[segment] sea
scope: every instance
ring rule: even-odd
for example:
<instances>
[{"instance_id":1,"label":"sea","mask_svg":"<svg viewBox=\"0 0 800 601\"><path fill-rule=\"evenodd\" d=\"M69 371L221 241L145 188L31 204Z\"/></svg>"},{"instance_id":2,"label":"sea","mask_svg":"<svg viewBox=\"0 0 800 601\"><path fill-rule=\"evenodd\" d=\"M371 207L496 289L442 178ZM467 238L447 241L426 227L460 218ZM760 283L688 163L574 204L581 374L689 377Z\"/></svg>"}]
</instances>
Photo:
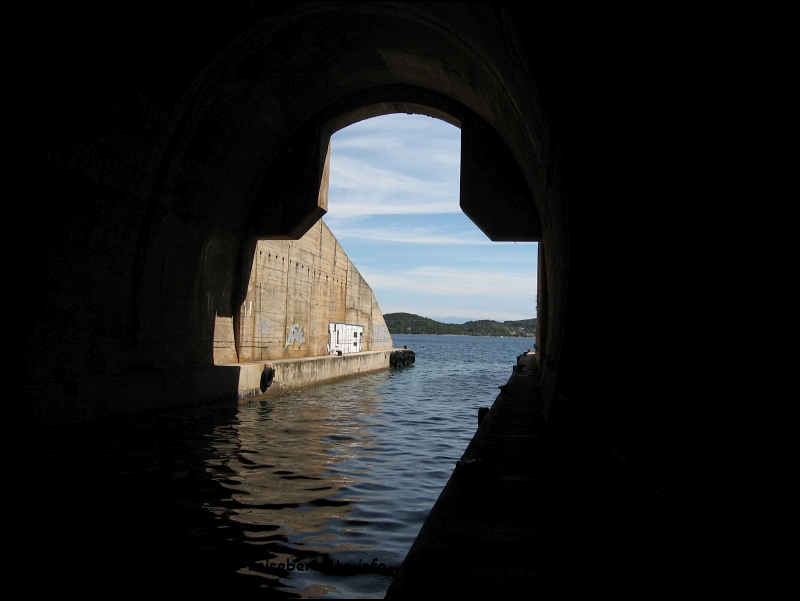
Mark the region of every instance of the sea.
<instances>
[{"instance_id":1,"label":"sea","mask_svg":"<svg viewBox=\"0 0 800 601\"><path fill-rule=\"evenodd\" d=\"M36 502L27 504L39 533L29 540L36 567L55 590L82 590L108 593L137 591L214 592L270 598L382 598L431 509L476 430L479 407L489 407L512 372L517 355L533 347L533 339L457 336L393 335L395 347L407 346L417 357L413 365L352 378L233 407L205 406L161 413L133 415L60 433L46 433L39 443L40 461L34 470Z\"/></svg>"}]
</instances>

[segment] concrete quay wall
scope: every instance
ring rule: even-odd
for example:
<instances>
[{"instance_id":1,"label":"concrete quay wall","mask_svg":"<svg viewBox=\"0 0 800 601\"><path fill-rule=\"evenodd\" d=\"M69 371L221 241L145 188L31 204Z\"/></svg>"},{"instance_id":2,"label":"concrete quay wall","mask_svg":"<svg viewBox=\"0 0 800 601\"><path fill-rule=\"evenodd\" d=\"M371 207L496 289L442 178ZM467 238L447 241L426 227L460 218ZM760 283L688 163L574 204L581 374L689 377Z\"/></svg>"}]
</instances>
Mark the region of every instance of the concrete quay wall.
<instances>
[{"instance_id":1,"label":"concrete quay wall","mask_svg":"<svg viewBox=\"0 0 800 601\"><path fill-rule=\"evenodd\" d=\"M168 355L145 356L156 347L146 343L126 361L109 346L96 341L81 364L80 341L74 341L75 353L61 354L57 368L51 368L49 376L15 389L27 408L24 422L32 426L49 427L128 413L218 402L236 402L388 368L393 342L373 292L324 223L320 221L298 240L260 240L245 250L247 284L238 311L232 310L235 297L230 282L222 295L231 306L220 308L217 297L201 288L194 295L213 321L213 357L211 339L206 340L201 354L183 344L174 344ZM261 391L261 376L266 365L276 371L268 390ZM209 274L219 249L207 248ZM176 327L181 327L192 320L188 312Z\"/></svg>"},{"instance_id":2,"label":"concrete quay wall","mask_svg":"<svg viewBox=\"0 0 800 601\"><path fill-rule=\"evenodd\" d=\"M147 411L222 402L237 403L270 396L293 389L313 386L390 368L390 355L400 349L389 349L348 354L201 367L167 373L157 371L135 374L120 374L98 378L82 378L17 389L20 395L31 409L30 414L23 416L23 423L44 427L72 424L86 420ZM262 390L262 376L266 368L274 369L274 376L269 386Z\"/></svg>"},{"instance_id":3,"label":"concrete quay wall","mask_svg":"<svg viewBox=\"0 0 800 601\"><path fill-rule=\"evenodd\" d=\"M339 355L332 355L294 359L285 359L266 362L252 362L238 364L239 374L238 401L242 402L270 396L293 389L307 387L390 368L390 355L394 349L387 350L371 351ZM264 372L272 368L274 375L269 387L265 386L267 379Z\"/></svg>"}]
</instances>

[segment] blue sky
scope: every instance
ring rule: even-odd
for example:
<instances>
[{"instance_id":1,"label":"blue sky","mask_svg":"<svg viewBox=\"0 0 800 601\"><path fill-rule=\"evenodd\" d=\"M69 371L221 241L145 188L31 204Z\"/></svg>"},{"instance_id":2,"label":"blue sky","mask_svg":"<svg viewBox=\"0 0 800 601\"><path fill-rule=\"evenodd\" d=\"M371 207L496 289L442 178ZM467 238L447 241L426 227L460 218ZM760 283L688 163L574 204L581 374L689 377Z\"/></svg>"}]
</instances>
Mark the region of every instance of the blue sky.
<instances>
[{"instance_id":1,"label":"blue sky","mask_svg":"<svg viewBox=\"0 0 800 601\"><path fill-rule=\"evenodd\" d=\"M366 120L352 125L334 134L331 141L331 162L328 212L324 219L351 260L373 290L383 313L409 312L440 321L458 323L478 319L511 320L535 318L537 243L491 242L459 208L460 129L439 120L421 115L393 114Z\"/></svg>"}]
</instances>

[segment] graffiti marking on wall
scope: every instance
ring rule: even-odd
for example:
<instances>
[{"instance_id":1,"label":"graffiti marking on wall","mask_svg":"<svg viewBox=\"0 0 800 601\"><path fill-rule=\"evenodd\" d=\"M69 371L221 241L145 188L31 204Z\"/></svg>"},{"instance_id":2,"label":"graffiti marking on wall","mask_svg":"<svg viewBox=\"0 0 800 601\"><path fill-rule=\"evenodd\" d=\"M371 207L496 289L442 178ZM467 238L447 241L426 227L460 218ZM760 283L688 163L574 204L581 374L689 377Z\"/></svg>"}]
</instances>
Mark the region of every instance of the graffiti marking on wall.
<instances>
[{"instance_id":1,"label":"graffiti marking on wall","mask_svg":"<svg viewBox=\"0 0 800 601\"><path fill-rule=\"evenodd\" d=\"M390 333L387 326L378 324L373 324L372 329L372 348L375 349L385 348L389 346L390 337Z\"/></svg>"},{"instance_id":2,"label":"graffiti marking on wall","mask_svg":"<svg viewBox=\"0 0 800 601\"><path fill-rule=\"evenodd\" d=\"M284 351L286 351L292 344L297 343L297 348L300 349L300 347L305 341L303 327L301 324L295 322L292 316L292 323L289 327L289 331L286 340Z\"/></svg>"},{"instance_id":3,"label":"graffiti marking on wall","mask_svg":"<svg viewBox=\"0 0 800 601\"><path fill-rule=\"evenodd\" d=\"M258 319L257 331L260 336L265 337L269 335L271 328L271 320L263 316L259 316Z\"/></svg>"}]
</instances>

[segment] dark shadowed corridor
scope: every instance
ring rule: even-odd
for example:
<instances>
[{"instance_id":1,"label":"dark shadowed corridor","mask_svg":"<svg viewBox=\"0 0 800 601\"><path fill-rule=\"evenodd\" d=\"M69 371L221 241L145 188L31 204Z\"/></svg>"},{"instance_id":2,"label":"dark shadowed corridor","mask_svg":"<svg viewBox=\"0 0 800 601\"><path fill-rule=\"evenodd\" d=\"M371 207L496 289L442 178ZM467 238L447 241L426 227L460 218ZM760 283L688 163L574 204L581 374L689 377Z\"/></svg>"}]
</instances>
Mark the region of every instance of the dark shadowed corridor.
<instances>
[{"instance_id":1,"label":"dark shadowed corridor","mask_svg":"<svg viewBox=\"0 0 800 601\"><path fill-rule=\"evenodd\" d=\"M489 548L510 570L483 592L532 593L576 588L610 594L648 582L654 590L713 587L727 530L721 513L730 495L718 418L728 402L716 370L726 354L710 324L719 308L709 240L719 231L720 202L703 185L701 81L695 65L649 16L629 29L613 13L593 17L501 3L276 3L226 6L212 12L114 7L101 13L45 7L20 14L12 119L21 132L13 174L24 184L8 197L6 323L2 358L14 400L22 409L19 427L48 454L26 470L26 485L37 492L36 526L24 543L24 579L50 591L70 592L86 585L69 569L59 570L59 556L70 555L70 565L109 535L102 525L121 509L130 513L137 549L122 557L104 557L102 571L124 570L134 588L139 574L168 565L159 554L181 529L150 531L147 525L155 493L148 472L122 482L125 507L97 506L97 523L73 522L63 540L48 540L47 506L72 486L92 495L92 485L80 471L48 484L45 475L87 424L112 424L121 417L235 402L237 381L230 367L214 363L215 318L224 319L241 354L241 312L255 240L300 238L326 212L328 143L333 132L364 118L397 112L426 114L462 128L461 208L491 240L538 241L538 306L525 309L537 317L536 388L500 399L485 452L512 471L496 487L469 492L482 477L468 466L450 482L455 492L430 536L443 549ZM503 515L484 532L447 527L447 513ZM188 546L182 571L204 572L202 549ZM405 574L405 591L422 592L411 565ZM59 578L42 579L52 565ZM138 552L149 545L152 562ZM522 495L536 489L535 504Z\"/></svg>"}]
</instances>

